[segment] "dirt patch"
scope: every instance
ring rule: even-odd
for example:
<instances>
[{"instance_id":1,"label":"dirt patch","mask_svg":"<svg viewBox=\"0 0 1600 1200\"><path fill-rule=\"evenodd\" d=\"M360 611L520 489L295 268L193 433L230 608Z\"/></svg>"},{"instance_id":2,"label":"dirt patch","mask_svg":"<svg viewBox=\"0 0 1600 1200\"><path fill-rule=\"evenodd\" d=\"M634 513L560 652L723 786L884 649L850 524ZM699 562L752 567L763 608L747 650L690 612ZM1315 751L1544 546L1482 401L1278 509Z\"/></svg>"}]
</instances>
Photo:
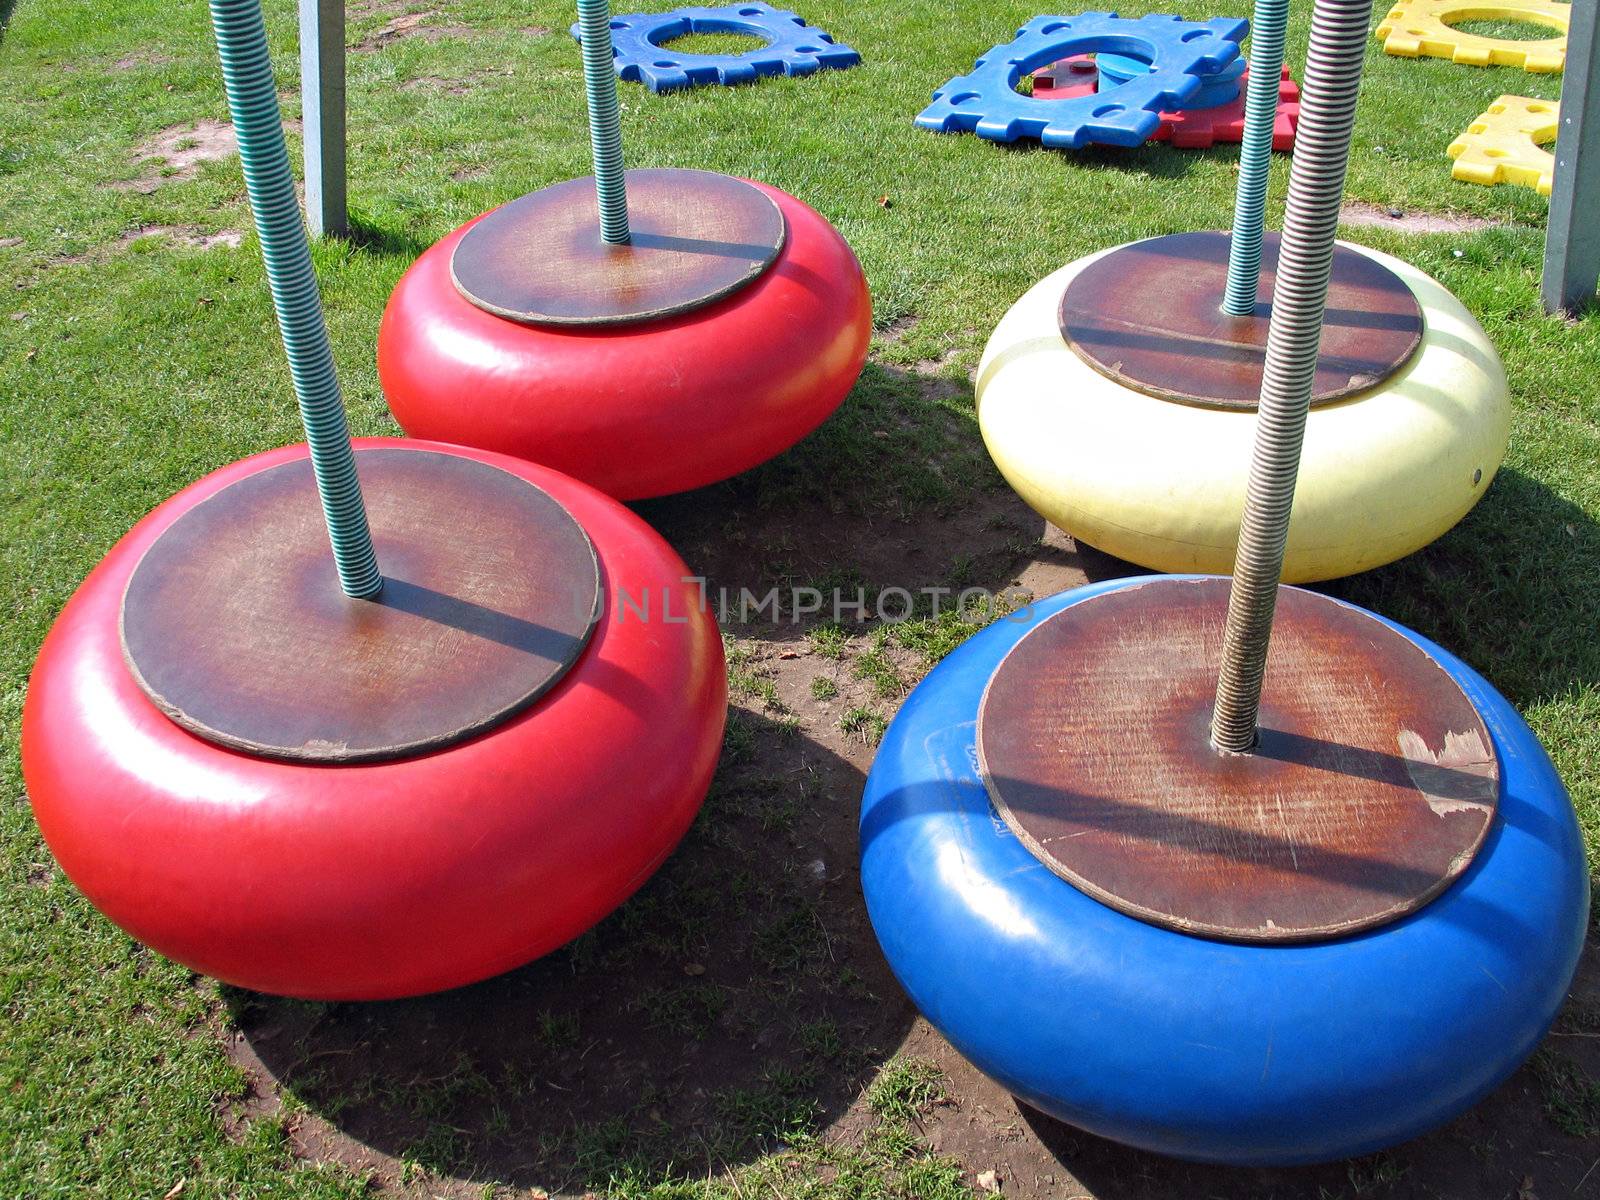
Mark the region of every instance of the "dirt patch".
<instances>
[{"instance_id":1,"label":"dirt patch","mask_svg":"<svg viewBox=\"0 0 1600 1200\"><path fill-rule=\"evenodd\" d=\"M0 248L9 248L22 245L24 240L20 237L5 237L0 239Z\"/></svg>"},{"instance_id":2,"label":"dirt patch","mask_svg":"<svg viewBox=\"0 0 1600 1200\"><path fill-rule=\"evenodd\" d=\"M26 878L29 886L40 888L48 888L55 881L57 870L53 863L29 863Z\"/></svg>"},{"instance_id":3,"label":"dirt patch","mask_svg":"<svg viewBox=\"0 0 1600 1200\"><path fill-rule=\"evenodd\" d=\"M204 119L191 125L178 125L163 130L137 148L134 157L139 162L161 162L170 172L168 178L194 176L203 162L223 160L237 153L237 140L231 123L209 119Z\"/></svg>"},{"instance_id":4,"label":"dirt patch","mask_svg":"<svg viewBox=\"0 0 1600 1200\"><path fill-rule=\"evenodd\" d=\"M1340 216L1341 223L1357 227L1384 228L1406 233L1449 233L1472 232L1499 226L1504 223L1478 217L1449 213L1407 212L1395 207L1382 207L1353 201L1343 206Z\"/></svg>"},{"instance_id":5,"label":"dirt patch","mask_svg":"<svg viewBox=\"0 0 1600 1200\"><path fill-rule=\"evenodd\" d=\"M454 78L432 75L421 76L408 80L400 85L401 91L418 91L437 92L454 96L463 96L469 94L485 81L494 78L514 78L514 72L508 69L502 70L486 69L472 72L465 76Z\"/></svg>"},{"instance_id":6,"label":"dirt patch","mask_svg":"<svg viewBox=\"0 0 1600 1200\"><path fill-rule=\"evenodd\" d=\"M445 39L471 37L476 31L469 26L441 22L438 9L418 12L409 12L394 16L351 47L352 52L368 53L377 51L400 40L416 38L431 42Z\"/></svg>"},{"instance_id":7,"label":"dirt patch","mask_svg":"<svg viewBox=\"0 0 1600 1200\"><path fill-rule=\"evenodd\" d=\"M112 64L113 68L119 70L130 70L139 68L168 65L175 61L171 56L157 53L133 53L118 58Z\"/></svg>"},{"instance_id":8,"label":"dirt patch","mask_svg":"<svg viewBox=\"0 0 1600 1200\"><path fill-rule=\"evenodd\" d=\"M128 230L111 243L85 252L57 255L49 259L46 265L51 268L87 265L106 261L112 255L127 251L137 243L150 239L158 239L168 246L200 250L211 250L221 248L235 248L241 245L244 235L240 230L227 229L212 231L195 226L147 225Z\"/></svg>"},{"instance_id":9,"label":"dirt patch","mask_svg":"<svg viewBox=\"0 0 1600 1200\"><path fill-rule=\"evenodd\" d=\"M118 190L149 194L165 184L195 178L205 162L222 161L238 153L237 138L230 122L208 119L177 125L163 129L136 147L133 153L134 162L146 165L145 173L136 179L109 182L106 186ZM300 132L301 121L297 118L283 122L283 128L289 132Z\"/></svg>"},{"instance_id":10,"label":"dirt patch","mask_svg":"<svg viewBox=\"0 0 1600 1200\"><path fill-rule=\"evenodd\" d=\"M922 320L917 314L908 313L893 319L876 332L877 339L886 346L900 343Z\"/></svg>"},{"instance_id":11,"label":"dirt patch","mask_svg":"<svg viewBox=\"0 0 1600 1200\"><path fill-rule=\"evenodd\" d=\"M938 377L944 375L948 368L959 360L963 352L958 346L947 350L937 358L920 360L915 363L912 368L917 374L927 377Z\"/></svg>"},{"instance_id":12,"label":"dirt patch","mask_svg":"<svg viewBox=\"0 0 1600 1200\"><path fill-rule=\"evenodd\" d=\"M154 237L184 247L206 250L222 247L236 248L242 244L243 232L236 230L224 230L209 232L193 226L152 225L125 232L120 239L122 245L129 246L141 240Z\"/></svg>"}]
</instances>

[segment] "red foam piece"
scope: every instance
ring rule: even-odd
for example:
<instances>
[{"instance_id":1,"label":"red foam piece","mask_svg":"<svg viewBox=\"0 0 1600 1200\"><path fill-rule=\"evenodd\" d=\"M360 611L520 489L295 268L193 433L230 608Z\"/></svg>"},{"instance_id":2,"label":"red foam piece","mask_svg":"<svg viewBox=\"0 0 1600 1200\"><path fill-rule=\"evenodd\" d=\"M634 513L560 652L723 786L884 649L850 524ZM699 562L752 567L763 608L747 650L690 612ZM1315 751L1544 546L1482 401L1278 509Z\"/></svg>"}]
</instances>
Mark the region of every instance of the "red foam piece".
<instances>
[{"instance_id":1,"label":"red foam piece","mask_svg":"<svg viewBox=\"0 0 1600 1200\"><path fill-rule=\"evenodd\" d=\"M1220 106L1161 114L1161 124L1150 140L1171 142L1174 147L1204 149L1219 143L1239 143L1243 139L1246 89L1249 75L1248 67L1240 78L1240 94L1234 101ZM1093 93L1098 86L1098 74L1089 55L1079 55L1063 60L1034 74L1033 95L1041 99L1066 99ZM1299 110L1299 90L1284 64L1272 144L1274 150L1287 152L1293 149Z\"/></svg>"},{"instance_id":2,"label":"red foam piece","mask_svg":"<svg viewBox=\"0 0 1600 1200\"><path fill-rule=\"evenodd\" d=\"M584 527L599 558L605 608L588 644L568 673L529 709L471 740L407 759L356 765L307 764L258 758L205 741L180 727L152 704L123 661L118 620L124 588L144 552L176 520L233 481L308 453L304 445L285 447L223 467L164 502L116 544L73 596L43 644L21 720L24 777L41 831L64 871L97 907L132 936L194 970L246 988L317 999L386 999L454 987L506 971L558 947L593 925L635 891L671 852L699 810L718 758L726 710L726 678L718 629L677 553L629 509L582 483L510 456L402 439L363 439L358 445L434 451L483 461L545 488Z\"/></svg>"},{"instance_id":3,"label":"red foam piece","mask_svg":"<svg viewBox=\"0 0 1600 1200\"><path fill-rule=\"evenodd\" d=\"M400 280L385 311L378 338L378 375L394 416L407 434L511 454L552 467L620 499L636 499L693 489L739 473L782 452L820 425L847 395L864 364L871 333L871 304L865 278L851 248L818 212L783 191L756 184L776 201L786 220L787 238L774 264L751 284L704 308L662 320L604 328L580 329L524 325L482 310L464 299L451 281L450 255L471 221L424 252Z\"/></svg>"}]
</instances>

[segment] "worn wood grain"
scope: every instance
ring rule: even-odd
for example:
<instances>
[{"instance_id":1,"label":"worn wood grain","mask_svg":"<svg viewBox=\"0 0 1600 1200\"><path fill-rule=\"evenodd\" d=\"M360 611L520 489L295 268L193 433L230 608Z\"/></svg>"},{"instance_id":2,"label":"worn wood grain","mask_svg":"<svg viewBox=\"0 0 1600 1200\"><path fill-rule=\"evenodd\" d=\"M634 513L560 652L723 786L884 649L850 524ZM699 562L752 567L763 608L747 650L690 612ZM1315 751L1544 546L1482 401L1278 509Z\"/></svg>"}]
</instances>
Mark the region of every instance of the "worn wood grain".
<instances>
[{"instance_id":1,"label":"worn wood grain","mask_svg":"<svg viewBox=\"0 0 1600 1200\"><path fill-rule=\"evenodd\" d=\"M1091 367L1128 388L1160 397L1211 407L1254 410L1259 401L1279 244L1278 234L1269 233L1264 244L1259 300L1254 316L1232 317L1221 311L1230 240L1226 232L1204 231L1155 238L1121 247L1095 260L1073 278L1061 298L1059 316L1063 338ZM1376 386L1406 363L1420 344L1424 324L1420 306L1403 280L1370 257L1337 245L1312 404L1327 403Z\"/></svg>"},{"instance_id":2,"label":"worn wood grain","mask_svg":"<svg viewBox=\"0 0 1600 1200\"><path fill-rule=\"evenodd\" d=\"M645 169L626 172L631 240L627 245L610 245L601 240L593 178L572 179L521 197L485 216L462 237L452 254L451 274L458 291L473 305L522 323L582 326L606 326L658 319L703 307L753 282L775 262L787 235L783 215L771 198L748 182L712 172L676 169Z\"/></svg>"},{"instance_id":3,"label":"worn wood grain","mask_svg":"<svg viewBox=\"0 0 1600 1200\"><path fill-rule=\"evenodd\" d=\"M527 707L558 681L583 650L598 616L598 562L585 532L560 504L539 488L503 470L453 454L373 448L356 455L384 586L376 600L351 600L339 588L309 461L286 463L244 478L187 511L145 552L124 593L121 627L125 661L152 701L177 724L209 740L264 757L331 763L383 760L439 748L481 733Z\"/></svg>"},{"instance_id":4,"label":"worn wood grain","mask_svg":"<svg viewBox=\"0 0 1600 1200\"><path fill-rule=\"evenodd\" d=\"M1420 908L1465 870L1490 828L1497 801L1499 768L1487 729L1463 691L1436 661L1371 615L1310 591L1281 588L1262 706L1260 745L1252 755L1226 755L1209 744L1210 721L1230 581L1163 579L1097 596L1063 610L1028 633L1003 660L984 695L976 735L981 768L996 809L1021 840L1051 870L1112 907L1157 924L1232 940L1287 941L1334 937L1379 925Z\"/></svg>"}]
</instances>

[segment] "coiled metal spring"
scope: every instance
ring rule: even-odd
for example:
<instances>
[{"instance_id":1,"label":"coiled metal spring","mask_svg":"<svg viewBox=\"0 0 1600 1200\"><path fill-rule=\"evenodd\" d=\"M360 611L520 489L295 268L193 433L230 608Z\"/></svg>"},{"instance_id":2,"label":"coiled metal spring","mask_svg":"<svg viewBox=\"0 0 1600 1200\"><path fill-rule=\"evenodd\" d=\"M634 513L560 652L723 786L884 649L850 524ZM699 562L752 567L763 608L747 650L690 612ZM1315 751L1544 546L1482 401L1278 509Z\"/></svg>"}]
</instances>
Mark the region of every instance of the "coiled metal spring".
<instances>
[{"instance_id":1,"label":"coiled metal spring","mask_svg":"<svg viewBox=\"0 0 1600 1200\"><path fill-rule=\"evenodd\" d=\"M1290 177L1251 468L1233 578L1211 736L1220 750L1243 753L1253 748L1274 613L1319 346L1371 12L1371 0L1315 0L1301 111Z\"/></svg>"}]
</instances>

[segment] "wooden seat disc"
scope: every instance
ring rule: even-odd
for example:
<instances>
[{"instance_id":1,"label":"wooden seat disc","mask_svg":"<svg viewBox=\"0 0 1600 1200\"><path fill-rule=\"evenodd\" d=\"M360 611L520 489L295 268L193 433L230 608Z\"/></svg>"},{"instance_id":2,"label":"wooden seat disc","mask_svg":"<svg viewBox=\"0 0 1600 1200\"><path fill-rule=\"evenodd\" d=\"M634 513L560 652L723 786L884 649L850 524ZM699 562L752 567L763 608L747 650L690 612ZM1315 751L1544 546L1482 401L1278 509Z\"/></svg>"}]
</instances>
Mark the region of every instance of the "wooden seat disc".
<instances>
[{"instance_id":1,"label":"wooden seat disc","mask_svg":"<svg viewBox=\"0 0 1600 1200\"><path fill-rule=\"evenodd\" d=\"M584 326L621 324L657 319L695 310L754 282L776 260L786 237L785 219L774 201L753 184L714 172L674 169L643 169L626 172L631 241L625 245L608 244L601 239L594 179L587 177L562 182L515 199L476 222L459 241L452 255L451 274L457 289L472 305L523 323Z\"/></svg>"},{"instance_id":2,"label":"wooden seat disc","mask_svg":"<svg viewBox=\"0 0 1600 1200\"><path fill-rule=\"evenodd\" d=\"M1227 232L1203 231L1154 238L1120 247L1095 259L1072 279L1060 301L1059 324L1064 339L1092 368L1127 387L1162 398L1221 408L1255 410L1259 401L1280 237L1269 232L1264 243L1256 313L1247 317L1231 317L1221 311L1231 237ZM1345 398L1378 385L1407 362L1422 341L1423 319L1419 302L1402 279L1373 258L1336 243L1318 366L1313 385L1312 404Z\"/></svg>"},{"instance_id":3,"label":"wooden seat disc","mask_svg":"<svg viewBox=\"0 0 1600 1200\"><path fill-rule=\"evenodd\" d=\"M1419 647L1371 615L1311 591L1281 587L1262 703L1260 745L1249 755L1223 755L1208 740L1230 581L1163 579L1102 594L1067 607L1024 636L999 665L980 706L976 743L983 777L998 812L1040 862L1084 891L1120 911L1179 931L1247 941L1293 941L1339 936L1382 924L1420 908L1464 871L1490 828L1498 797L1499 769L1487 728L1458 684Z\"/></svg>"},{"instance_id":4,"label":"wooden seat disc","mask_svg":"<svg viewBox=\"0 0 1600 1200\"><path fill-rule=\"evenodd\" d=\"M431 451L372 449L356 453L384 588L374 600L352 600L340 590L309 460L280 464L237 481L186 512L147 550L130 579L122 602L121 631L125 660L152 701L177 724L208 740L265 757L331 763L379 760L435 749L481 733L525 708L557 682L582 652L598 616L599 568L587 535L565 508L533 484L480 461Z\"/></svg>"}]
</instances>

